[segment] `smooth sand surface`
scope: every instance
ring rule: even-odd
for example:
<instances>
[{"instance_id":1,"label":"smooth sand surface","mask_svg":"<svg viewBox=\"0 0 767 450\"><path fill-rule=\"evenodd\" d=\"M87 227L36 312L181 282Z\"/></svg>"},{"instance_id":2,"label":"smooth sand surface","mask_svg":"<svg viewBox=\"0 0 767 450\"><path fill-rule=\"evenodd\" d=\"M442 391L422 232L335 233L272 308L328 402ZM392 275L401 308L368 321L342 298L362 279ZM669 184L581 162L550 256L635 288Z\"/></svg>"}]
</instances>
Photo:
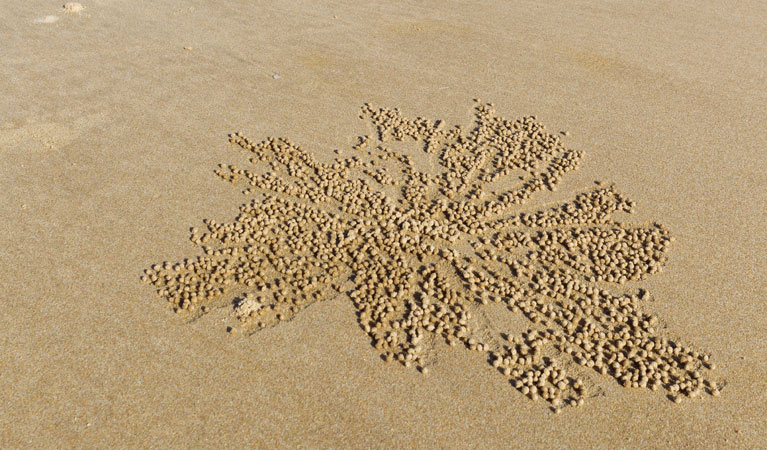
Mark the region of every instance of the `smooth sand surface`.
<instances>
[{"instance_id":1,"label":"smooth sand surface","mask_svg":"<svg viewBox=\"0 0 767 450\"><path fill-rule=\"evenodd\" d=\"M395 447L766 448L765 401L767 397L767 133L767 9L764 2L473 2L435 2L183 1L127 2L91 0L80 13L67 13L59 2L4 1L0 14L0 354L0 447L7 448L50 447ZM576 190L596 180L609 181L638 204L632 221L661 221L676 237L663 272L640 283L657 298L646 307L664 320L675 337L710 352L718 367L713 376L727 384L718 398L706 396L676 404L657 391L623 388L613 378L591 375L605 394L555 416L544 404L523 398L475 352L440 350L428 376L395 364L384 364L357 322L352 304L345 297L316 304L293 320L248 337L226 333L232 314L213 314L187 325L139 276L151 264L195 254L187 230L205 218L228 220L243 196L212 173L218 164L237 160L226 134L239 130L254 139L284 135L329 161L335 148L348 149L367 129L357 116L362 103L399 108L405 113L469 125L473 97L492 102L504 117L535 115L551 130L568 130L567 145L587 152L580 169L564 181L561 190Z\"/></svg>"}]
</instances>

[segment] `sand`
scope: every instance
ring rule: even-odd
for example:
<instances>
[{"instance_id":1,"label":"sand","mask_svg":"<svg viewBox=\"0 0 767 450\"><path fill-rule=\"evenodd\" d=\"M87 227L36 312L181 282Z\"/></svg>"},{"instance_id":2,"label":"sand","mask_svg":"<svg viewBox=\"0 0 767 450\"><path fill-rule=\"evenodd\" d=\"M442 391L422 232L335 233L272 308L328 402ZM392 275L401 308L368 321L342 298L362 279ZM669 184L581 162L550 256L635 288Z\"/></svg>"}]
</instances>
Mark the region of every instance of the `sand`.
<instances>
[{"instance_id":1,"label":"sand","mask_svg":"<svg viewBox=\"0 0 767 450\"><path fill-rule=\"evenodd\" d=\"M520 447L643 448L764 447L767 425L762 413L767 387L765 244L767 81L764 77L767 12L762 3L646 3L634 5L544 2L382 4L286 2L155 2L141 6L94 0L79 14L66 14L60 3L12 1L3 6L0 101L1 242L0 439L1 447L393 447ZM623 387L615 379L586 371L600 395L558 414L521 394L477 352L438 347L430 358L428 376L399 364L385 364L358 322L353 303L341 296L316 303L291 319L253 334L226 333L227 326L240 326L232 308L221 308L191 323L138 278L152 263L180 260L199 251L189 240L189 229L207 218L229 222L244 196L213 173L219 163L248 163L226 139L235 130L259 141L269 136L287 136L325 163L352 154L358 137L371 132L357 117L361 103L400 108L404 114L469 125L475 98L493 102L500 115L511 119L534 114L553 133L567 130L566 146L585 152L578 169L563 179L556 192L563 199L597 180L606 181L635 202L631 223L662 223L675 238L662 271L628 286L653 294L642 307L662 320L671 336L711 355L717 366L710 376L723 385L721 395L671 402L662 391ZM526 328L525 319L491 303L486 316L498 330Z\"/></svg>"}]
</instances>

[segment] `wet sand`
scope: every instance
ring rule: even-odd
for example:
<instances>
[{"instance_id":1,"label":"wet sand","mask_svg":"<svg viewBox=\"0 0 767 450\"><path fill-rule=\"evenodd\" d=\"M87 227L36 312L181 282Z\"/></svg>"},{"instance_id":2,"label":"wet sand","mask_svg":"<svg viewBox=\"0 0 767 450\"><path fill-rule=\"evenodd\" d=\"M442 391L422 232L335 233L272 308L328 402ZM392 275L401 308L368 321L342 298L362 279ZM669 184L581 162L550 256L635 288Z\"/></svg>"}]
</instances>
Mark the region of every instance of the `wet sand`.
<instances>
[{"instance_id":1,"label":"wet sand","mask_svg":"<svg viewBox=\"0 0 767 450\"><path fill-rule=\"evenodd\" d=\"M454 3L361 5L356 2L312 4L301 2L161 2L139 6L108 1L83 2L85 9L75 14L50 1L11 2L3 6L0 101L0 214L5 230L0 236L0 337L0 443L3 447L266 446L343 447L555 447L640 448L760 447L767 433L762 411L767 387L765 296L767 168L767 105L765 7L760 3L606 5L491 2L483 6ZM145 269L160 261L176 261L195 253L188 230L206 218L229 221L244 196L213 173L219 163L245 163L226 138L238 129L255 140L284 135L327 163L371 131L357 118L361 103L400 108L404 114L470 125L474 97L490 102L507 119L533 114L552 132L567 130L566 145L586 153L578 170L564 179L557 192L573 192L602 179L637 203L631 222L661 222L675 238L662 272L637 283L655 297L644 308L662 319L673 337L707 351L717 365L712 376L724 385L720 397L705 396L675 404L664 393L623 387L612 378L590 374L601 395L556 415L544 404L526 399L477 352L437 349L428 376L397 364L385 364L358 322L352 302L342 297L314 304L293 319L249 336L225 332L237 319L223 309L190 324L139 278ZM500 328L520 325L509 311L493 307L487 315Z\"/></svg>"}]
</instances>

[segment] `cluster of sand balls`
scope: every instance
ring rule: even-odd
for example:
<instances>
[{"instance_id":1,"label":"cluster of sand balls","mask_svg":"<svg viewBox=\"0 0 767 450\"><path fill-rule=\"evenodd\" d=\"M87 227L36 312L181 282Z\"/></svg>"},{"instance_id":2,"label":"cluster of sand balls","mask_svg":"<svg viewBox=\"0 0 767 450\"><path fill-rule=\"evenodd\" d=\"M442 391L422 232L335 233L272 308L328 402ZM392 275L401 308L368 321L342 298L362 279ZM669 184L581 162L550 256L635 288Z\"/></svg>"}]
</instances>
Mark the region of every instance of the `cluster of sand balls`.
<instances>
[{"instance_id":1,"label":"cluster of sand balls","mask_svg":"<svg viewBox=\"0 0 767 450\"><path fill-rule=\"evenodd\" d=\"M666 390L675 401L707 392L718 396L718 386L703 376L713 365L708 354L666 338L656 317L641 311L646 291L610 293L605 284L637 281L662 269L671 237L662 225L628 225L612 221L615 213L630 213L634 205L609 186L598 185L563 203L522 212L521 206L541 190L554 190L565 174L577 168L583 153L568 149L532 116L512 121L496 116L491 104L476 104L474 125L467 133L459 126L444 130L442 122L403 117L399 111L364 105L360 115L374 127L377 137L364 136L352 147L353 156L327 164L319 162L301 147L281 137L255 142L235 132L229 141L251 153L251 167L220 166L216 173L228 182L245 182L250 199L231 223L204 220L204 230L193 228L190 239L204 254L181 262L156 264L142 275L178 313L198 317L216 308L229 307L247 332L290 320L314 302L342 295L353 300L360 325L384 359L428 371L428 355L439 340L487 354L488 361L524 395L549 402L554 410L583 404L589 390L583 377L591 370L614 378L624 386ZM480 308L490 302L501 303L530 320L531 329L516 336L492 329L481 320ZM428 159L439 171L431 174L416 169L416 159ZM413 154L394 149L388 142L416 142ZM488 192L485 185L501 180L505 190Z\"/></svg>"}]
</instances>

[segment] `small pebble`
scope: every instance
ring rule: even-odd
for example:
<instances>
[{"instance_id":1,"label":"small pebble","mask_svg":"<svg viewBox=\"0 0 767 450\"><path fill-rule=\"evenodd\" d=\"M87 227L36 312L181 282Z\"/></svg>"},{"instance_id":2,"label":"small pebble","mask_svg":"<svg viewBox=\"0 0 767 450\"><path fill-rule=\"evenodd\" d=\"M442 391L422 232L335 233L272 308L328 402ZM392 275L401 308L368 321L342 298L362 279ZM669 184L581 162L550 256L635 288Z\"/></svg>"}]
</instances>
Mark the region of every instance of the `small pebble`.
<instances>
[{"instance_id":1,"label":"small pebble","mask_svg":"<svg viewBox=\"0 0 767 450\"><path fill-rule=\"evenodd\" d=\"M75 2L68 2L63 5L63 9L68 13L73 13L78 14L82 12L85 8L81 3Z\"/></svg>"}]
</instances>

